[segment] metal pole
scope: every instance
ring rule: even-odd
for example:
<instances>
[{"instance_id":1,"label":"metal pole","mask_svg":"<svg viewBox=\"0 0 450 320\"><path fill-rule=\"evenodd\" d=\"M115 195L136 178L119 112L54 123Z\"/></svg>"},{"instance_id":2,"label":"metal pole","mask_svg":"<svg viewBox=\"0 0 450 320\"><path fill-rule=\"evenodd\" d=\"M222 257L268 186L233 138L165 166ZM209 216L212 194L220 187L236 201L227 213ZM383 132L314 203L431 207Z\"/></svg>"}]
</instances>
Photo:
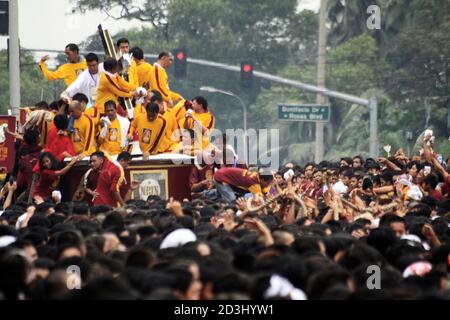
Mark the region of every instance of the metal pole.
<instances>
[{"instance_id":1,"label":"metal pole","mask_svg":"<svg viewBox=\"0 0 450 320\"><path fill-rule=\"evenodd\" d=\"M20 60L19 37L18 10L18 0L10 0L9 3L9 78L10 100L10 106L12 113L12 115L18 117L19 113L20 103Z\"/></svg>"},{"instance_id":2,"label":"metal pole","mask_svg":"<svg viewBox=\"0 0 450 320\"><path fill-rule=\"evenodd\" d=\"M371 157L378 157L378 141L377 137L378 133L378 126L377 122L378 114L378 106L376 97L372 97L370 100L369 111L370 109L370 135L369 139L370 143L370 153Z\"/></svg>"},{"instance_id":3,"label":"metal pole","mask_svg":"<svg viewBox=\"0 0 450 320\"><path fill-rule=\"evenodd\" d=\"M248 148L247 129L247 107L243 100L238 96L234 94L231 95L233 96L239 100L242 106L243 110L243 118L244 142L244 155L245 163L248 163Z\"/></svg>"},{"instance_id":4,"label":"metal pole","mask_svg":"<svg viewBox=\"0 0 450 320\"><path fill-rule=\"evenodd\" d=\"M327 33L326 26L327 0L321 0L320 6L319 21L319 29L318 52L318 62L317 85L321 88L325 88L326 57L326 53ZM316 122L316 132L315 155L315 162L318 163L323 160L324 152L324 122ZM325 101L325 97L319 93L317 96L317 103L322 105Z\"/></svg>"}]
</instances>

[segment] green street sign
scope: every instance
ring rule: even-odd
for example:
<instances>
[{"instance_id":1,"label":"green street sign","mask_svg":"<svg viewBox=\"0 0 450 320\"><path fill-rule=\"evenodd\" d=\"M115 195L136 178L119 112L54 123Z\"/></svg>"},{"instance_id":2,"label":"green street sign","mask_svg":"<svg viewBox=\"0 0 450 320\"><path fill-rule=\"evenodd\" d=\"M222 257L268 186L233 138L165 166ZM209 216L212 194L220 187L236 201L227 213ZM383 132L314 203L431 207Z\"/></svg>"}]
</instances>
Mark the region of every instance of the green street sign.
<instances>
[{"instance_id":1,"label":"green street sign","mask_svg":"<svg viewBox=\"0 0 450 320\"><path fill-rule=\"evenodd\" d=\"M297 105L287 104L278 104L278 114L280 120L289 121L294 121L317 122L329 122L330 118L330 105L308 104L301 104Z\"/></svg>"}]
</instances>

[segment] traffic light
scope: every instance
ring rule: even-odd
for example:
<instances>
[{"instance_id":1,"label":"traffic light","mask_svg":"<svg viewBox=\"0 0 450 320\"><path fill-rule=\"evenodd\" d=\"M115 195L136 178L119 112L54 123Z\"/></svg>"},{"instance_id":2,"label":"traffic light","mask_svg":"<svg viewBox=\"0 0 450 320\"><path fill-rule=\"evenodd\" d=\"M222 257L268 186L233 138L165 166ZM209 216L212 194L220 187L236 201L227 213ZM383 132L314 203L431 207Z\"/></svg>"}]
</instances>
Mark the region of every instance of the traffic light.
<instances>
[{"instance_id":1,"label":"traffic light","mask_svg":"<svg viewBox=\"0 0 450 320\"><path fill-rule=\"evenodd\" d=\"M175 77L178 78L182 78L186 77L187 73L187 51L184 49L175 49L174 52L174 60L175 58L174 65Z\"/></svg>"},{"instance_id":2,"label":"traffic light","mask_svg":"<svg viewBox=\"0 0 450 320\"><path fill-rule=\"evenodd\" d=\"M8 36L9 34L9 2L7 1L0 1L0 36Z\"/></svg>"},{"instance_id":3,"label":"traffic light","mask_svg":"<svg viewBox=\"0 0 450 320\"><path fill-rule=\"evenodd\" d=\"M249 62L242 62L241 65L241 80L242 86L246 87L248 88L252 86L253 82L253 64Z\"/></svg>"}]
</instances>

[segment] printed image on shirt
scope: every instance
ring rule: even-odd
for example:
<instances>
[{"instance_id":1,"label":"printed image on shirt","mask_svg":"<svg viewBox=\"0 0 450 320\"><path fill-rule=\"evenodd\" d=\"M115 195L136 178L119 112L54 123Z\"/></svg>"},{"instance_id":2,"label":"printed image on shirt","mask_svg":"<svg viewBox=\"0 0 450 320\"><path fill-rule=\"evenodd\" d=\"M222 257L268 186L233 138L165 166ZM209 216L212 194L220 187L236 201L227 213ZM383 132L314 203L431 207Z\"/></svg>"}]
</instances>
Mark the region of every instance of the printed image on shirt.
<instances>
[{"instance_id":1,"label":"printed image on shirt","mask_svg":"<svg viewBox=\"0 0 450 320\"><path fill-rule=\"evenodd\" d=\"M110 128L109 131L109 141L113 142L117 142L118 140L118 129L116 128Z\"/></svg>"},{"instance_id":2,"label":"printed image on shirt","mask_svg":"<svg viewBox=\"0 0 450 320\"><path fill-rule=\"evenodd\" d=\"M142 138L141 140L142 142L147 144L150 143L150 142L152 131L151 129L144 129Z\"/></svg>"},{"instance_id":3,"label":"printed image on shirt","mask_svg":"<svg viewBox=\"0 0 450 320\"><path fill-rule=\"evenodd\" d=\"M74 128L73 131L73 142L81 142L81 137L80 132L78 128Z\"/></svg>"}]
</instances>

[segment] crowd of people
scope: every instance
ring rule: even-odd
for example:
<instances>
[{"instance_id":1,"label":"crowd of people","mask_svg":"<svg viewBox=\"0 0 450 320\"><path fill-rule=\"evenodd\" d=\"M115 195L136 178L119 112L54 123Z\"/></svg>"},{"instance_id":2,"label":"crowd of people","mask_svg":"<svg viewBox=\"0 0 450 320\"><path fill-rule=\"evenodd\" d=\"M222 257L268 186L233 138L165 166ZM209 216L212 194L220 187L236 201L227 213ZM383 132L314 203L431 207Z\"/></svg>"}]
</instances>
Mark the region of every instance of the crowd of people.
<instances>
[{"instance_id":1,"label":"crowd of people","mask_svg":"<svg viewBox=\"0 0 450 320\"><path fill-rule=\"evenodd\" d=\"M421 153L410 158L400 149L394 154L374 159L357 156L334 162L300 164L288 163L273 171L239 162L232 148L225 140L213 144L208 137L215 123L205 98L200 96L188 101L169 89L166 70L173 60L171 53L162 52L154 65L145 62L142 50L136 47L130 50L127 39L120 39L116 44L123 57L119 61L108 57L101 65L95 53L81 58L75 45L66 46L68 62L55 71L48 70L43 57L39 66L48 80L63 79L68 87L57 102L37 104L19 133L10 132L17 140L17 160L0 193L3 208L0 218L0 297L7 299L155 299L202 300L223 299L287 300L352 299L449 299L450 241L450 163L435 153L433 132L425 131ZM132 160L131 146L138 147L144 159L159 153L182 153L202 158L222 155L222 161L198 163L192 167L189 179L191 199L162 199L154 195L145 200L132 199L131 194L138 186L138 182L124 180L124 173ZM84 157L89 157L90 170L85 174L82 187L72 200L64 201L64 175ZM130 99L134 107L129 109L126 99Z\"/></svg>"}]
</instances>

